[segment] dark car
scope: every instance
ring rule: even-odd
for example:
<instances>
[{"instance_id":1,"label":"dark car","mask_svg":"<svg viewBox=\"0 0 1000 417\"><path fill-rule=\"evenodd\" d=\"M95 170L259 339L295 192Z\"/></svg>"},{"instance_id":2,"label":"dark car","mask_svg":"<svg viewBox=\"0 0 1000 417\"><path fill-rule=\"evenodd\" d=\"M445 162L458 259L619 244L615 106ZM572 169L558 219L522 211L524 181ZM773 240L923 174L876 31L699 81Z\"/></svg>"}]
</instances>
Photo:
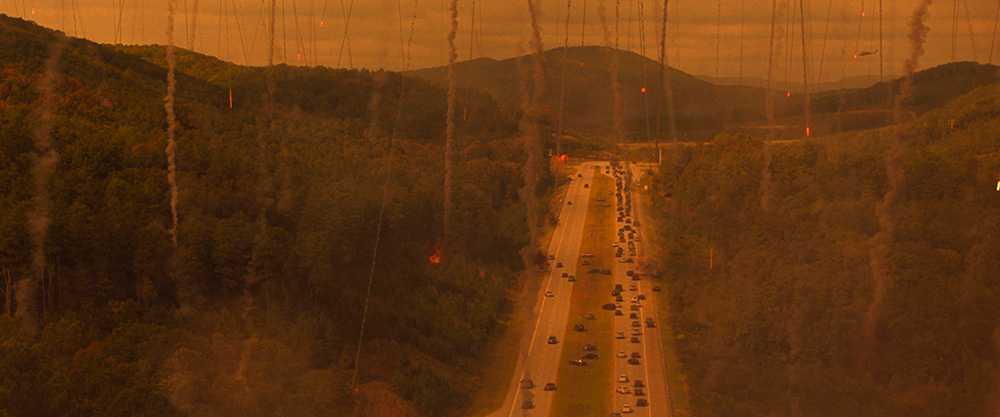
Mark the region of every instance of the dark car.
<instances>
[{"instance_id":1,"label":"dark car","mask_svg":"<svg viewBox=\"0 0 1000 417\"><path fill-rule=\"evenodd\" d=\"M525 400L522 405L522 409L530 409L534 408L534 406L531 400Z\"/></svg>"},{"instance_id":2,"label":"dark car","mask_svg":"<svg viewBox=\"0 0 1000 417\"><path fill-rule=\"evenodd\" d=\"M603 309L608 310L615 310L616 308L615 304L611 303L607 303L602 306Z\"/></svg>"},{"instance_id":3,"label":"dark car","mask_svg":"<svg viewBox=\"0 0 1000 417\"><path fill-rule=\"evenodd\" d=\"M587 273L599 273L602 271L599 269L595 268L587 270Z\"/></svg>"},{"instance_id":4,"label":"dark car","mask_svg":"<svg viewBox=\"0 0 1000 417\"><path fill-rule=\"evenodd\" d=\"M584 259L581 263L581 265L582 265L586 266L590 264L589 261L585 260Z\"/></svg>"},{"instance_id":5,"label":"dark car","mask_svg":"<svg viewBox=\"0 0 1000 417\"><path fill-rule=\"evenodd\" d=\"M623 314L621 310L615 310L615 315L618 316L622 316Z\"/></svg>"},{"instance_id":6,"label":"dark car","mask_svg":"<svg viewBox=\"0 0 1000 417\"><path fill-rule=\"evenodd\" d=\"M526 379L521 381L521 388L525 389L529 389L534 388L534 385L532 380L530 379Z\"/></svg>"},{"instance_id":7,"label":"dark car","mask_svg":"<svg viewBox=\"0 0 1000 417\"><path fill-rule=\"evenodd\" d=\"M642 388L640 387L645 387L644 382L643 380L638 380L638 379L633 381L633 387Z\"/></svg>"},{"instance_id":8,"label":"dark car","mask_svg":"<svg viewBox=\"0 0 1000 417\"><path fill-rule=\"evenodd\" d=\"M554 336L549 336L547 344L557 344L558 342L557 338Z\"/></svg>"},{"instance_id":9,"label":"dark car","mask_svg":"<svg viewBox=\"0 0 1000 417\"><path fill-rule=\"evenodd\" d=\"M640 364L639 360L634 358L630 358L629 360L628 358L628 363L632 365L638 365Z\"/></svg>"},{"instance_id":10,"label":"dark car","mask_svg":"<svg viewBox=\"0 0 1000 417\"><path fill-rule=\"evenodd\" d=\"M634 336L630 338L630 342L633 343L640 343L640 339L637 337Z\"/></svg>"},{"instance_id":11,"label":"dark car","mask_svg":"<svg viewBox=\"0 0 1000 417\"><path fill-rule=\"evenodd\" d=\"M639 352L631 352L631 358L640 358L641 356Z\"/></svg>"},{"instance_id":12,"label":"dark car","mask_svg":"<svg viewBox=\"0 0 1000 417\"><path fill-rule=\"evenodd\" d=\"M637 320L633 320L631 325L633 326L631 327L641 327L641 325L639 321Z\"/></svg>"},{"instance_id":13,"label":"dark car","mask_svg":"<svg viewBox=\"0 0 1000 417\"><path fill-rule=\"evenodd\" d=\"M655 286L651 289L655 292L659 292L660 291L660 287L659 286Z\"/></svg>"},{"instance_id":14,"label":"dark car","mask_svg":"<svg viewBox=\"0 0 1000 417\"><path fill-rule=\"evenodd\" d=\"M637 294L637 299L640 300L646 300L646 296L643 294L639 294L638 296Z\"/></svg>"},{"instance_id":15,"label":"dark car","mask_svg":"<svg viewBox=\"0 0 1000 417\"><path fill-rule=\"evenodd\" d=\"M620 295L616 295L616 299L615 297L616 302L623 302L623 297Z\"/></svg>"},{"instance_id":16,"label":"dark car","mask_svg":"<svg viewBox=\"0 0 1000 417\"><path fill-rule=\"evenodd\" d=\"M598 354L591 352L589 353L587 353L582 356L581 355L581 359L598 359Z\"/></svg>"},{"instance_id":17,"label":"dark car","mask_svg":"<svg viewBox=\"0 0 1000 417\"><path fill-rule=\"evenodd\" d=\"M545 385L544 388L545 391L551 391L556 390L556 386L554 383L550 382Z\"/></svg>"},{"instance_id":18,"label":"dark car","mask_svg":"<svg viewBox=\"0 0 1000 417\"><path fill-rule=\"evenodd\" d=\"M609 269L602 269L601 272L601 274L606 275L611 275L611 270Z\"/></svg>"},{"instance_id":19,"label":"dark car","mask_svg":"<svg viewBox=\"0 0 1000 417\"><path fill-rule=\"evenodd\" d=\"M571 201L567 201L567 205L572 205L572 202Z\"/></svg>"},{"instance_id":20,"label":"dark car","mask_svg":"<svg viewBox=\"0 0 1000 417\"><path fill-rule=\"evenodd\" d=\"M582 324L578 324L574 325L574 331L581 331L579 332L585 331L585 326Z\"/></svg>"},{"instance_id":21,"label":"dark car","mask_svg":"<svg viewBox=\"0 0 1000 417\"><path fill-rule=\"evenodd\" d=\"M644 398L639 398L638 400L637 398L636 405L639 406L648 406L648 401Z\"/></svg>"},{"instance_id":22,"label":"dark car","mask_svg":"<svg viewBox=\"0 0 1000 417\"><path fill-rule=\"evenodd\" d=\"M575 277L575 275L569 275L567 279L567 281L571 282L575 282L577 281Z\"/></svg>"},{"instance_id":23,"label":"dark car","mask_svg":"<svg viewBox=\"0 0 1000 417\"><path fill-rule=\"evenodd\" d=\"M556 266L557 268L561 268L563 267L563 263L559 262L557 262Z\"/></svg>"},{"instance_id":24,"label":"dark car","mask_svg":"<svg viewBox=\"0 0 1000 417\"><path fill-rule=\"evenodd\" d=\"M597 348L595 345L591 344L587 344L583 346L583 350L588 351L593 351L597 349Z\"/></svg>"},{"instance_id":25,"label":"dark car","mask_svg":"<svg viewBox=\"0 0 1000 417\"><path fill-rule=\"evenodd\" d=\"M630 319L638 319L638 317L637 313L632 312L629 316Z\"/></svg>"},{"instance_id":26,"label":"dark car","mask_svg":"<svg viewBox=\"0 0 1000 417\"><path fill-rule=\"evenodd\" d=\"M644 391L640 388L637 388L633 390L633 394L637 396L641 396L645 395Z\"/></svg>"}]
</instances>

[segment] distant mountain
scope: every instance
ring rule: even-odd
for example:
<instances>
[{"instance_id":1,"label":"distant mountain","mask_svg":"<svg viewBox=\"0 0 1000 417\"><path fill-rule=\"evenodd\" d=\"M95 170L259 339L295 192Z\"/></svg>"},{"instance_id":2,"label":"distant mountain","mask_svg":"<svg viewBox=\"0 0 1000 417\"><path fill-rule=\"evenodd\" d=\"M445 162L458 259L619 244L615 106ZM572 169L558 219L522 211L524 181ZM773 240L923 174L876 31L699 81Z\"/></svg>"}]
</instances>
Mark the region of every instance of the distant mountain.
<instances>
[{"instance_id":1,"label":"distant mountain","mask_svg":"<svg viewBox=\"0 0 1000 417\"><path fill-rule=\"evenodd\" d=\"M848 89L856 89L869 87L880 81L876 77L864 76L855 76L841 79L834 82L826 82L810 84L808 89L812 92L821 92L833 90ZM766 88L768 84L767 78L749 76L741 77L717 77L705 75L697 75L695 76L710 83L722 86L732 86L737 85L752 86ZM781 91L790 91L793 93L800 93L804 91L801 79L788 81L778 80L771 80L772 88ZM892 79L899 78L899 75L884 76L885 79Z\"/></svg>"},{"instance_id":2,"label":"distant mountain","mask_svg":"<svg viewBox=\"0 0 1000 417\"><path fill-rule=\"evenodd\" d=\"M725 131L764 134L765 124L766 82L752 76L745 79L746 85L726 85L731 79L714 79L714 83L672 68L666 68L673 90L675 112L680 139L703 140ZM613 95L611 89L610 63L613 51L602 46L569 47L567 55L564 126L585 135L610 136L613 132ZM884 126L892 122L889 113L894 95L899 91L900 79L871 84L856 76L831 84L816 85L817 93L810 93L811 133L819 134ZM658 62L628 51L619 51L619 77L625 135L629 140L644 141L646 137L646 105L641 89L646 86L651 133L667 139L669 120L662 96ZM1000 79L996 66L959 61L922 71L915 75L915 93L912 109L919 113L938 107L978 86L997 83ZM505 108L514 109L520 100L520 80L527 80L533 57L527 55L500 61L486 58L456 63L456 76L459 87L481 90L492 96ZM804 100L799 90L779 83L774 86L774 113L781 137L800 137L805 131L803 124ZM563 48L545 51L546 88L541 98L550 124L554 125L558 114ZM446 83L447 66L407 72L442 86Z\"/></svg>"}]
</instances>

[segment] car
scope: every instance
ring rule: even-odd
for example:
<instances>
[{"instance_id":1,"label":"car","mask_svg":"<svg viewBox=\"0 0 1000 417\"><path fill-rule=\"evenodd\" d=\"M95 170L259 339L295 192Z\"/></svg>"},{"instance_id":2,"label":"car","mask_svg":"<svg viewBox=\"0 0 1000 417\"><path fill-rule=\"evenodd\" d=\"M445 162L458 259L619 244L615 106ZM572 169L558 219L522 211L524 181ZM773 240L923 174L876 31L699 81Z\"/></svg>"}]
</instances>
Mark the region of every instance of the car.
<instances>
[{"instance_id":1,"label":"car","mask_svg":"<svg viewBox=\"0 0 1000 417\"><path fill-rule=\"evenodd\" d=\"M567 201L567 205L572 205L572 201Z\"/></svg>"},{"instance_id":2,"label":"car","mask_svg":"<svg viewBox=\"0 0 1000 417\"><path fill-rule=\"evenodd\" d=\"M616 339L624 339L624 332L618 331L620 332L616 332Z\"/></svg>"},{"instance_id":3,"label":"car","mask_svg":"<svg viewBox=\"0 0 1000 417\"><path fill-rule=\"evenodd\" d=\"M646 296L644 294L640 294L636 296L638 300L646 300Z\"/></svg>"},{"instance_id":4,"label":"car","mask_svg":"<svg viewBox=\"0 0 1000 417\"><path fill-rule=\"evenodd\" d=\"M610 412L610 417L622 417L620 413L616 412L612 412L611 414Z\"/></svg>"},{"instance_id":5,"label":"car","mask_svg":"<svg viewBox=\"0 0 1000 417\"><path fill-rule=\"evenodd\" d=\"M621 383L629 382L629 379L627 375L620 375L617 380L620 384Z\"/></svg>"},{"instance_id":6,"label":"car","mask_svg":"<svg viewBox=\"0 0 1000 417\"><path fill-rule=\"evenodd\" d=\"M623 413L632 413L633 411L629 405L627 404L625 405L623 405L622 412Z\"/></svg>"},{"instance_id":7,"label":"car","mask_svg":"<svg viewBox=\"0 0 1000 417\"><path fill-rule=\"evenodd\" d=\"M590 264L588 260L583 260L581 263L581 265L586 266Z\"/></svg>"},{"instance_id":8,"label":"car","mask_svg":"<svg viewBox=\"0 0 1000 417\"><path fill-rule=\"evenodd\" d=\"M615 303L615 307L621 309L619 308L623 308L622 307L621 303Z\"/></svg>"},{"instance_id":9,"label":"car","mask_svg":"<svg viewBox=\"0 0 1000 417\"><path fill-rule=\"evenodd\" d=\"M640 387L645 387L644 382L643 380L635 380L633 384L633 387L642 388Z\"/></svg>"},{"instance_id":10,"label":"car","mask_svg":"<svg viewBox=\"0 0 1000 417\"><path fill-rule=\"evenodd\" d=\"M581 359L598 359L598 354L591 352L590 352L581 356Z\"/></svg>"},{"instance_id":11,"label":"car","mask_svg":"<svg viewBox=\"0 0 1000 417\"><path fill-rule=\"evenodd\" d=\"M622 291L623 289L622 284L615 284L615 285L614 289L618 291Z\"/></svg>"},{"instance_id":12,"label":"car","mask_svg":"<svg viewBox=\"0 0 1000 417\"><path fill-rule=\"evenodd\" d=\"M640 343L640 339L637 337L634 336L630 338L630 342L633 343Z\"/></svg>"},{"instance_id":13,"label":"car","mask_svg":"<svg viewBox=\"0 0 1000 417\"><path fill-rule=\"evenodd\" d=\"M591 344L586 344L583 346L583 350L586 351L593 351L597 350L597 347L595 345Z\"/></svg>"},{"instance_id":14,"label":"car","mask_svg":"<svg viewBox=\"0 0 1000 417\"><path fill-rule=\"evenodd\" d=\"M525 389L529 389L534 388L533 380L529 379L525 379L521 381L521 388Z\"/></svg>"},{"instance_id":15,"label":"car","mask_svg":"<svg viewBox=\"0 0 1000 417\"><path fill-rule=\"evenodd\" d=\"M550 382L544 386L544 390L547 391L551 391L556 390L556 386L554 383Z\"/></svg>"},{"instance_id":16,"label":"car","mask_svg":"<svg viewBox=\"0 0 1000 417\"><path fill-rule=\"evenodd\" d=\"M660 291L660 287L658 286L653 286L652 290L655 292L659 292Z\"/></svg>"},{"instance_id":17,"label":"car","mask_svg":"<svg viewBox=\"0 0 1000 417\"><path fill-rule=\"evenodd\" d=\"M641 335L642 333L640 328L633 328L631 334L631 335L636 336Z\"/></svg>"},{"instance_id":18,"label":"car","mask_svg":"<svg viewBox=\"0 0 1000 417\"><path fill-rule=\"evenodd\" d=\"M630 319L638 319L638 314L634 312L631 312L629 316Z\"/></svg>"},{"instance_id":19,"label":"car","mask_svg":"<svg viewBox=\"0 0 1000 417\"><path fill-rule=\"evenodd\" d=\"M574 326L574 330L580 332L585 331L585 326L582 324L575 324Z\"/></svg>"},{"instance_id":20,"label":"car","mask_svg":"<svg viewBox=\"0 0 1000 417\"><path fill-rule=\"evenodd\" d=\"M651 321L647 321L646 324L647 327L650 328L654 328L656 327L655 322Z\"/></svg>"},{"instance_id":21,"label":"car","mask_svg":"<svg viewBox=\"0 0 1000 417\"><path fill-rule=\"evenodd\" d=\"M641 325L639 321L637 320L633 320L631 324L632 327L641 327Z\"/></svg>"},{"instance_id":22,"label":"car","mask_svg":"<svg viewBox=\"0 0 1000 417\"><path fill-rule=\"evenodd\" d=\"M626 358L627 356L624 351L619 351L618 353L617 351L616 357L621 358Z\"/></svg>"},{"instance_id":23,"label":"car","mask_svg":"<svg viewBox=\"0 0 1000 417\"><path fill-rule=\"evenodd\" d=\"M596 316L592 313L583 313L582 316L584 319L588 319L592 320L596 319Z\"/></svg>"},{"instance_id":24,"label":"car","mask_svg":"<svg viewBox=\"0 0 1000 417\"><path fill-rule=\"evenodd\" d=\"M634 275L630 278L634 281L637 281L641 279L642 278L638 275Z\"/></svg>"},{"instance_id":25,"label":"car","mask_svg":"<svg viewBox=\"0 0 1000 417\"><path fill-rule=\"evenodd\" d=\"M558 342L557 338L554 336L549 336L547 343L550 344L557 344Z\"/></svg>"},{"instance_id":26,"label":"car","mask_svg":"<svg viewBox=\"0 0 1000 417\"><path fill-rule=\"evenodd\" d=\"M594 254L590 252L586 252L581 255L581 257L594 257Z\"/></svg>"},{"instance_id":27,"label":"car","mask_svg":"<svg viewBox=\"0 0 1000 417\"><path fill-rule=\"evenodd\" d=\"M555 295L551 292L553 291L545 291L545 297L552 297Z\"/></svg>"},{"instance_id":28,"label":"car","mask_svg":"<svg viewBox=\"0 0 1000 417\"><path fill-rule=\"evenodd\" d=\"M550 254L549 256L548 254L548 260L554 260L555 258L555 256Z\"/></svg>"},{"instance_id":29,"label":"car","mask_svg":"<svg viewBox=\"0 0 1000 417\"><path fill-rule=\"evenodd\" d=\"M582 173L578 173L577 175L578 179L580 177L582 177Z\"/></svg>"},{"instance_id":30,"label":"car","mask_svg":"<svg viewBox=\"0 0 1000 417\"><path fill-rule=\"evenodd\" d=\"M623 261L625 263L634 263L634 260L632 258L628 258Z\"/></svg>"},{"instance_id":31,"label":"car","mask_svg":"<svg viewBox=\"0 0 1000 417\"><path fill-rule=\"evenodd\" d=\"M534 408L534 406L531 400L525 400L522 404L522 409L530 409Z\"/></svg>"},{"instance_id":32,"label":"car","mask_svg":"<svg viewBox=\"0 0 1000 417\"><path fill-rule=\"evenodd\" d=\"M615 301L618 302L623 302L623 297L621 295L617 295L615 298Z\"/></svg>"},{"instance_id":33,"label":"car","mask_svg":"<svg viewBox=\"0 0 1000 417\"><path fill-rule=\"evenodd\" d=\"M584 184L584 188L590 188L589 185L590 184Z\"/></svg>"},{"instance_id":34,"label":"car","mask_svg":"<svg viewBox=\"0 0 1000 417\"><path fill-rule=\"evenodd\" d=\"M639 304L631 304L630 306L630 310L634 311L638 311L640 309L641 305Z\"/></svg>"},{"instance_id":35,"label":"car","mask_svg":"<svg viewBox=\"0 0 1000 417\"><path fill-rule=\"evenodd\" d=\"M638 400L637 398L636 405L639 406L648 406L648 401L644 398L639 398Z\"/></svg>"},{"instance_id":36,"label":"car","mask_svg":"<svg viewBox=\"0 0 1000 417\"><path fill-rule=\"evenodd\" d=\"M627 386L619 386L616 388L616 392L623 394L631 394L631 389Z\"/></svg>"},{"instance_id":37,"label":"car","mask_svg":"<svg viewBox=\"0 0 1000 417\"><path fill-rule=\"evenodd\" d=\"M571 282L575 282L577 281L575 277L575 275L569 275L567 279L567 281Z\"/></svg>"},{"instance_id":38,"label":"car","mask_svg":"<svg viewBox=\"0 0 1000 417\"><path fill-rule=\"evenodd\" d=\"M642 396L646 394L644 392L642 388L637 388L633 390L634 395L638 396Z\"/></svg>"},{"instance_id":39,"label":"car","mask_svg":"<svg viewBox=\"0 0 1000 417\"><path fill-rule=\"evenodd\" d=\"M557 268L561 268L563 267L563 263L559 262L557 262L556 266Z\"/></svg>"},{"instance_id":40,"label":"car","mask_svg":"<svg viewBox=\"0 0 1000 417\"><path fill-rule=\"evenodd\" d=\"M615 315L618 316L622 316L623 314L621 310L615 310Z\"/></svg>"},{"instance_id":41,"label":"car","mask_svg":"<svg viewBox=\"0 0 1000 417\"><path fill-rule=\"evenodd\" d=\"M615 310L616 308L615 304L611 303L607 303L602 306L603 309L608 310Z\"/></svg>"},{"instance_id":42,"label":"car","mask_svg":"<svg viewBox=\"0 0 1000 417\"><path fill-rule=\"evenodd\" d=\"M602 270L595 268L591 268L593 269L590 269L586 272L589 273L593 274L596 273L600 273L601 271Z\"/></svg>"},{"instance_id":43,"label":"car","mask_svg":"<svg viewBox=\"0 0 1000 417\"><path fill-rule=\"evenodd\" d=\"M563 272L561 276L562 277L568 277L569 273L568 275L568 272Z\"/></svg>"},{"instance_id":44,"label":"car","mask_svg":"<svg viewBox=\"0 0 1000 417\"><path fill-rule=\"evenodd\" d=\"M601 274L606 275L611 275L611 270L609 269L602 269L601 272Z\"/></svg>"},{"instance_id":45,"label":"car","mask_svg":"<svg viewBox=\"0 0 1000 417\"><path fill-rule=\"evenodd\" d=\"M631 358L627 360L630 365L639 365L640 363L638 359L634 358Z\"/></svg>"},{"instance_id":46,"label":"car","mask_svg":"<svg viewBox=\"0 0 1000 417\"><path fill-rule=\"evenodd\" d=\"M632 291L637 291L637 285L635 283L631 283L629 287L629 290Z\"/></svg>"},{"instance_id":47,"label":"car","mask_svg":"<svg viewBox=\"0 0 1000 417\"><path fill-rule=\"evenodd\" d=\"M587 362L585 360L581 359L571 359L573 360L569 360L569 364L574 365L583 366L587 365Z\"/></svg>"},{"instance_id":48,"label":"car","mask_svg":"<svg viewBox=\"0 0 1000 417\"><path fill-rule=\"evenodd\" d=\"M612 290L611 295L613 297L618 297L620 294L620 290L619 290L615 289L617 290Z\"/></svg>"},{"instance_id":49,"label":"car","mask_svg":"<svg viewBox=\"0 0 1000 417\"><path fill-rule=\"evenodd\" d=\"M637 358L637 359L641 357L641 354L638 352L635 351L631 352L631 358Z\"/></svg>"}]
</instances>

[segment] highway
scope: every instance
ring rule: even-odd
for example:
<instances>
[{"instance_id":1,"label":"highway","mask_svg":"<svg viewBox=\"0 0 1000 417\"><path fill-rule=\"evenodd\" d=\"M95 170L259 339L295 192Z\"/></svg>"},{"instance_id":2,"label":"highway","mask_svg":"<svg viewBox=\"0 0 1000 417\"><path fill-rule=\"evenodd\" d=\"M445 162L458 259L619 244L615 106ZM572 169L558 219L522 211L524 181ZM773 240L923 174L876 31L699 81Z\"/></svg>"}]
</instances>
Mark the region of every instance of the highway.
<instances>
[{"instance_id":1,"label":"highway","mask_svg":"<svg viewBox=\"0 0 1000 417\"><path fill-rule=\"evenodd\" d=\"M545 390L545 384L556 382L559 366L572 358L561 358L562 345L566 331L573 285L563 274L573 276L578 274L579 259L591 189L583 186L594 182L594 175L607 175L616 182L616 196L608 201L615 204L612 221L616 226L616 242L592 242L596 244L614 245L613 251L621 250L612 267L614 283L622 286L620 306L621 315L614 316L613 334L597 335L613 349L603 351L602 356L613 360L612 381L594 381L608 388L613 410L593 410L589 416L607 416L609 412L623 412L626 404L634 416L672 416L661 342L660 325L655 306L660 292L654 292L649 276L641 274L634 280L632 274L642 272L639 266L645 259L645 226L633 223L640 218L641 202L633 187L641 172L638 167L629 165L610 169L608 162L587 162L578 167L567 190L548 249L551 265L539 291L534 317L526 331L531 336L527 343L522 342L520 356L503 406L489 417L509 417L518 416L549 417L552 403L559 390ZM607 302L617 302L611 293L614 288L610 286L607 290ZM549 343L550 337L556 337L557 343ZM636 395L636 388L642 389L642 395ZM628 381L618 382L623 375ZM597 314L611 314L607 310ZM643 400L648 405L638 405Z\"/></svg>"},{"instance_id":2,"label":"highway","mask_svg":"<svg viewBox=\"0 0 1000 417\"><path fill-rule=\"evenodd\" d=\"M494 417L531 416L549 416L553 397L559 390L545 391L545 384L556 381L558 367L561 362L562 341L565 335L573 284L561 274L577 275L578 259L589 202L590 187L583 187L594 179L594 163L585 163L577 168L577 172L573 174L559 213L559 221L553 232L548 248L550 268L538 295L541 299L536 308L530 340L515 369L515 377L502 408L489 416ZM530 388L522 388L522 381L531 380L534 386ZM549 336L555 336L557 343L549 344ZM531 408L524 408L526 400L531 402Z\"/></svg>"}]
</instances>

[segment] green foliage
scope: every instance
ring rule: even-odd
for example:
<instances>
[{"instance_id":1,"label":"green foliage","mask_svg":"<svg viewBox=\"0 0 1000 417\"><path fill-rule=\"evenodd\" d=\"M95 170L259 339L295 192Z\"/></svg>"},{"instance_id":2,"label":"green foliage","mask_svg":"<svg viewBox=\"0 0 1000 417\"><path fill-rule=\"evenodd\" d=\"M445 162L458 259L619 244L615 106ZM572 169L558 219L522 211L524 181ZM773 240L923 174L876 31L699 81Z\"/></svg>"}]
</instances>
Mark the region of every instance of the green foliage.
<instances>
[{"instance_id":1,"label":"green foliage","mask_svg":"<svg viewBox=\"0 0 1000 417\"><path fill-rule=\"evenodd\" d=\"M996 191L1000 123L993 115L1000 107L1000 96L993 87L978 89L948 105L932 111L903 128L905 182L889 213L895 235L888 254L894 280L878 313L873 345L864 344L863 329L874 288L870 264L872 236L879 231L874 208L888 188L884 157L895 131L871 131L771 147L770 211L761 210L763 143L752 138L723 136L679 156L680 165L665 165L654 183L661 197L653 206L668 253L659 261L669 273L667 279L680 356L692 392L693 415L722 416L755 415L959 415L984 416L992 414L998 378L997 336L1000 326L995 310L986 306L1000 302L999 269L1000 243L992 231L1000 222L1000 197ZM714 269L708 270L709 249L713 251ZM950 129L947 119L957 119L956 129Z\"/></svg>"}]
</instances>

